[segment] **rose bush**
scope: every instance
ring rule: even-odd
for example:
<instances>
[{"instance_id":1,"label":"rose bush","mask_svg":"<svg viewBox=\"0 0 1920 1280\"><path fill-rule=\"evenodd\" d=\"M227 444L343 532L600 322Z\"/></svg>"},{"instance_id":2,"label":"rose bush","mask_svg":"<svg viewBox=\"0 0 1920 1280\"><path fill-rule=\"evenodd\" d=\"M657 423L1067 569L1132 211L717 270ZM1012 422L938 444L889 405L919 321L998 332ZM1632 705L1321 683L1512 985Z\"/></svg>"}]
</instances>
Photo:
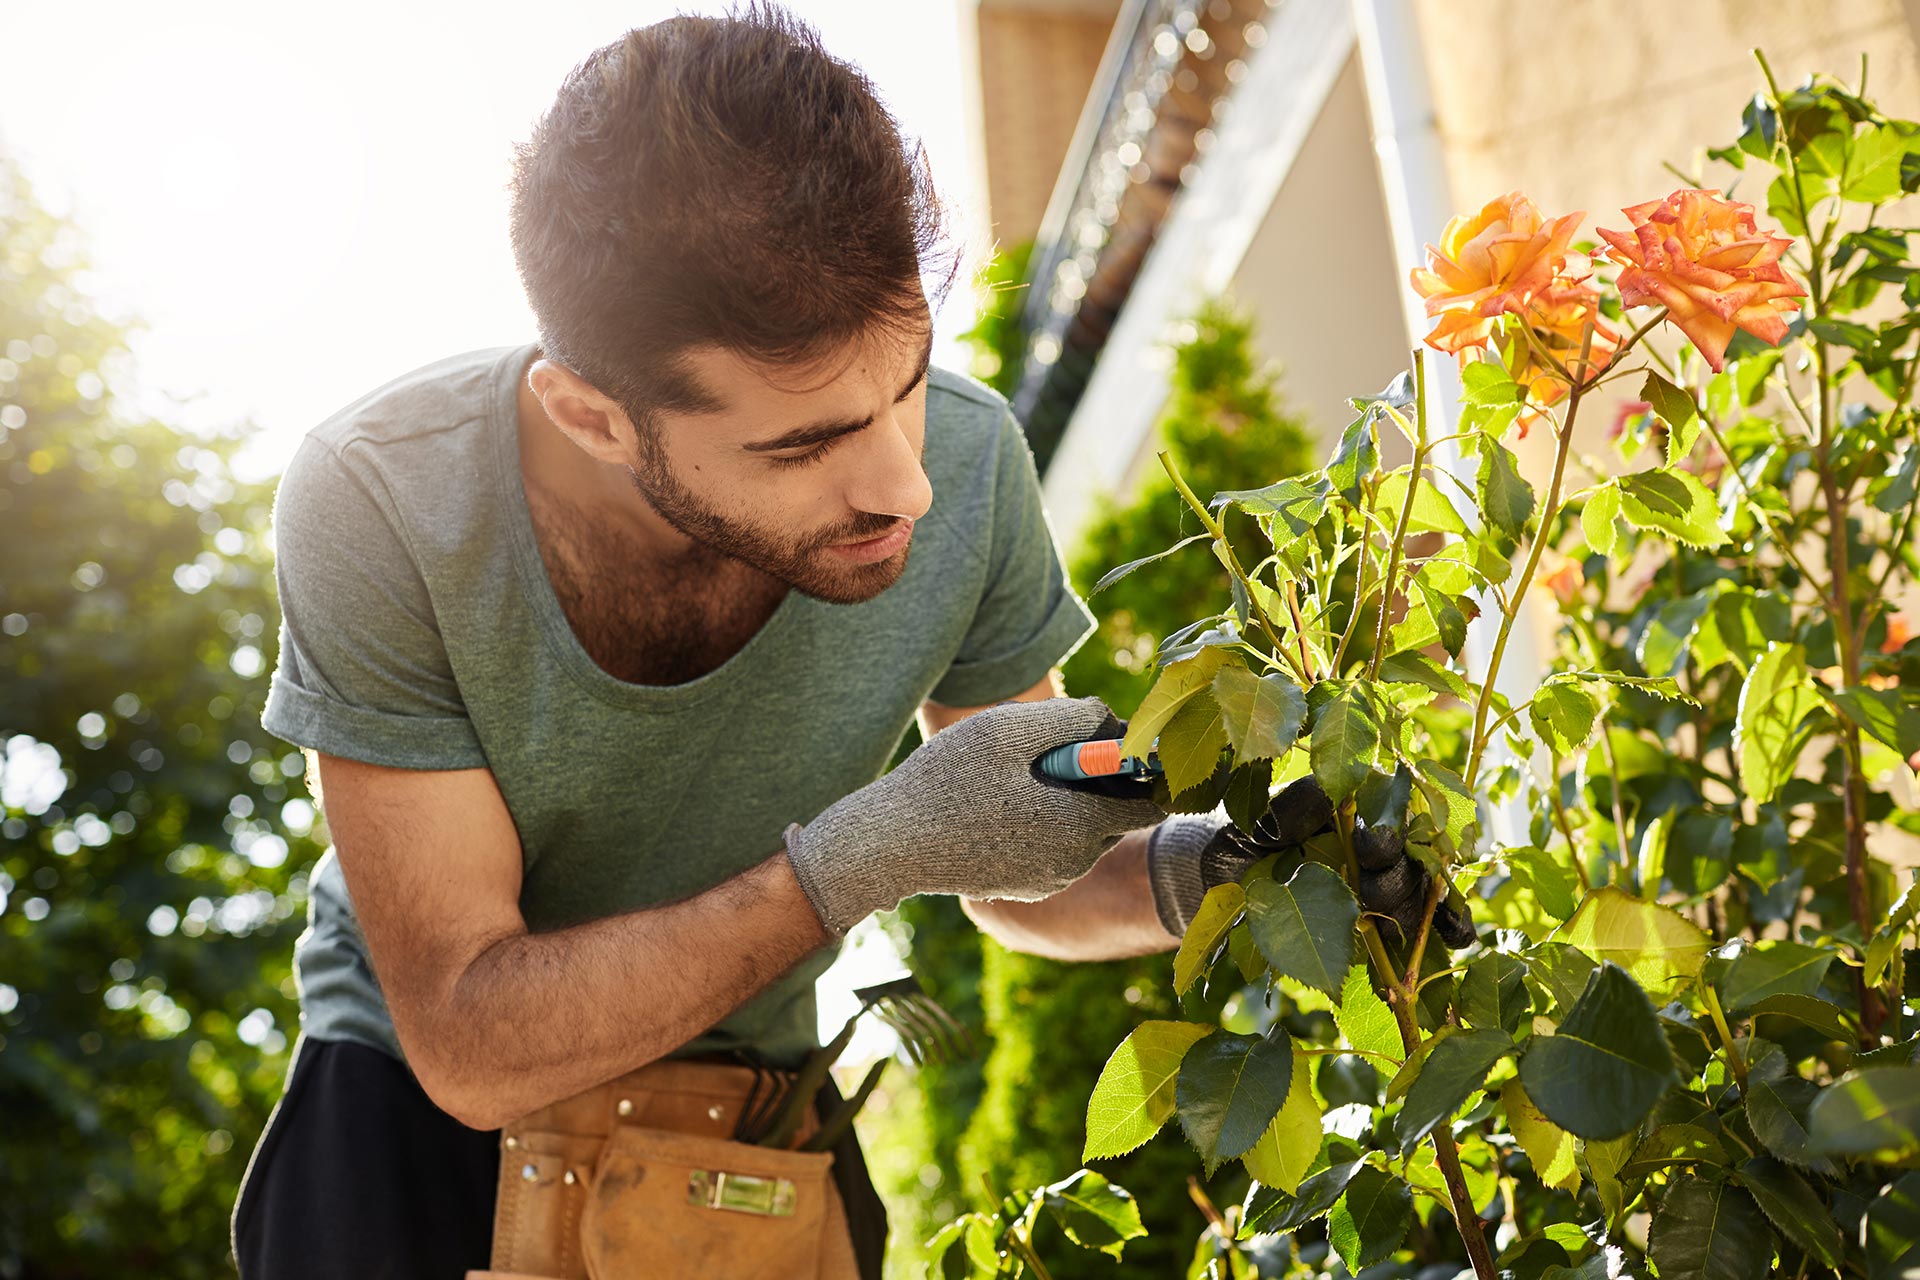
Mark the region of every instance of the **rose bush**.
<instances>
[{"instance_id":1,"label":"rose bush","mask_svg":"<svg viewBox=\"0 0 1920 1280\"><path fill-rule=\"evenodd\" d=\"M1171 464L1167 471L1226 575L1223 607L1162 641L1156 682L1129 720L1128 753L1159 745L1166 805L1253 824L1278 786L1310 772L1337 805L1335 827L1210 890L1173 964L1184 1017L1143 1022L1112 1055L1088 1102L1086 1160L1129 1152L1173 1120L1200 1157L1211 1221L1189 1274L1242 1276L1466 1263L1481 1279L1619 1276L1906 1275L1920 1263L1920 1047L1907 999L1920 889L1901 884L1886 856L1916 819L1920 659L1892 608L1920 570L1911 541L1920 494L1920 435L1912 408L1920 279L1906 229L1879 224L1891 204L1920 189L1920 129L1824 77L1783 93L1769 74L1736 142L1709 155L1764 181L1775 233L1703 181L1623 211L1631 227L1588 256L1572 242L1581 215L1546 216L1515 192L1450 225L1413 281L1435 322L1428 344L1462 364L1458 417L1432 415L1425 362L1366 398L1320 471L1202 499ZM1358 907L1354 831L1399 816L1433 886L1413 937L1379 926ZM1045 1272L1020 1228L1038 1202L1013 1200L948 1237L945 1274ZM1561 611L1560 649L1525 701L1503 694L1500 670L1531 599ZM1618 416L1613 465L1574 448L1582 406L1625 379L1640 400ZM1529 421L1554 435L1551 475L1537 493L1505 442ZM1478 939L1450 956L1431 930L1442 900L1474 915ZM1250 522L1264 539L1251 565L1232 531ZM1399 432L1410 462L1385 463L1388 432Z\"/></svg>"}]
</instances>

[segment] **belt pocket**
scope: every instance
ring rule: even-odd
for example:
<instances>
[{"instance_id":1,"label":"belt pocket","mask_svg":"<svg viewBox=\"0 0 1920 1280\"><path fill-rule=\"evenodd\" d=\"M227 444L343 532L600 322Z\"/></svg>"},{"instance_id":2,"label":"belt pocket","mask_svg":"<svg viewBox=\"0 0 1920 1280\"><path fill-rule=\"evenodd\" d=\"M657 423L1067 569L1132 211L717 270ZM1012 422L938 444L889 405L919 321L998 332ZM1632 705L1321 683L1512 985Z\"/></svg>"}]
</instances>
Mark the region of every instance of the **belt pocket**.
<instances>
[{"instance_id":1,"label":"belt pocket","mask_svg":"<svg viewBox=\"0 0 1920 1280\"><path fill-rule=\"evenodd\" d=\"M606 1141L581 1211L579 1237L589 1280L662 1275L725 1275L736 1280L817 1280L822 1274L822 1255L829 1225L829 1174L834 1154L768 1148L729 1140L634 1126L619 1126Z\"/></svg>"},{"instance_id":2,"label":"belt pocket","mask_svg":"<svg viewBox=\"0 0 1920 1280\"><path fill-rule=\"evenodd\" d=\"M529 1130L502 1146L491 1269L504 1273L522 1273L565 1280L585 1280L587 1273L579 1250L579 1226L601 1138Z\"/></svg>"}]
</instances>

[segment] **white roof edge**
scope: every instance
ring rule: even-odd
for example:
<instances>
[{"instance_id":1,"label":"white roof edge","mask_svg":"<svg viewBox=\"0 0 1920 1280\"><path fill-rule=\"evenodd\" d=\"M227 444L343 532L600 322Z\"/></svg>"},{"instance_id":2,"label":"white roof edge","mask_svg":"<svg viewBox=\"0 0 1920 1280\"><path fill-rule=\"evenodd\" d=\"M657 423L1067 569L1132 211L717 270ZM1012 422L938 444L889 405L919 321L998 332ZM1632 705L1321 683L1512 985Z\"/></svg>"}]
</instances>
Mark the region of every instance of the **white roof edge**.
<instances>
[{"instance_id":1,"label":"white roof edge","mask_svg":"<svg viewBox=\"0 0 1920 1280\"><path fill-rule=\"evenodd\" d=\"M1093 514L1096 496L1119 491L1153 429L1168 392L1168 359L1161 345L1166 324L1230 284L1354 47L1355 27L1350 5L1319 0L1286 0L1267 22L1267 40L1257 55L1246 59L1247 73L1211 126L1215 137L1193 182L1178 194L1048 467L1043 491L1053 529L1063 548L1073 546Z\"/></svg>"}]
</instances>

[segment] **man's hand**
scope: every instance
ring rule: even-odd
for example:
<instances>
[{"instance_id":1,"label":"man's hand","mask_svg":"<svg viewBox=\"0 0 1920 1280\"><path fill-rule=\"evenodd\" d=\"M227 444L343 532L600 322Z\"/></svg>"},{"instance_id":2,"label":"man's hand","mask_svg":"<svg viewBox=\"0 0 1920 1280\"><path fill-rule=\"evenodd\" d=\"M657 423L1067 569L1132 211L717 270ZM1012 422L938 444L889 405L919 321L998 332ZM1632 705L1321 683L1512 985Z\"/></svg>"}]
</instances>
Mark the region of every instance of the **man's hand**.
<instances>
[{"instance_id":1,"label":"man's hand","mask_svg":"<svg viewBox=\"0 0 1920 1280\"><path fill-rule=\"evenodd\" d=\"M1148 846L1149 872L1163 925L1175 936L1182 935L1208 889L1240 878L1251 865L1270 854L1292 849L1333 827L1334 807L1316 780L1307 774L1276 794L1254 831L1248 833L1213 815L1174 815L1155 829ZM1433 881L1426 867L1406 852L1404 830L1409 781L1395 777L1365 796L1353 833L1353 849L1360 872L1358 895L1363 910L1390 919L1406 940L1417 934ZM1449 947L1462 947L1476 940L1471 919L1442 900L1434 916L1433 931Z\"/></svg>"},{"instance_id":2,"label":"man's hand","mask_svg":"<svg viewBox=\"0 0 1920 1280\"><path fill-rule=\"evenodd\" d=\"M889 774L835 803L808 824L789 827L786 846L796 876L827 927L839 935L865 916L919 892L1031 901L1049 897L1086 874L1105 851L1127 832L1152 825L1166 815L1150 798L1094 794L1045 780L1032 768L1037 757L1055 746L1110 734L1118 722L1098 698L1055 698L990 706L936 733Z\"/></svg>"}]
</instances>

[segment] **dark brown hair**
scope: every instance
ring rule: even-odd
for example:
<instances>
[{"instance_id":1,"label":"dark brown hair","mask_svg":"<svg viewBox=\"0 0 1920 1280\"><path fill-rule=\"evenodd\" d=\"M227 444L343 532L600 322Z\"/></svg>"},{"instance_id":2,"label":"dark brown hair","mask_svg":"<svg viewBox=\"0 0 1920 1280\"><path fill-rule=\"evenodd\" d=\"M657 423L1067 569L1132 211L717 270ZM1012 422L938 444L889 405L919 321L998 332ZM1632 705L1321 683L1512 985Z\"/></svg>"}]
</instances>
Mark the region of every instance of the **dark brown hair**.
<instances>
[{"instance_id":1,"label":"dark brown hair","mask_svg":"<svg viewBox=\"0 0 1920 1280\"><path fill-rule=\"evenodd\" d=\"M714 344L769 366L809 365L865 334L910 325L945 294L960 269L921 145L908 145L865 74L826 52L816 31L777 5L755 0L722 18L681 15L633 31L588 55L568 76L528 142L516 146L511 187L511 242L545 356L571 369L618 403L644 432L662 408L694 413L719 407L679 360L688 347Z\"/></svg>"}]
</instances>

